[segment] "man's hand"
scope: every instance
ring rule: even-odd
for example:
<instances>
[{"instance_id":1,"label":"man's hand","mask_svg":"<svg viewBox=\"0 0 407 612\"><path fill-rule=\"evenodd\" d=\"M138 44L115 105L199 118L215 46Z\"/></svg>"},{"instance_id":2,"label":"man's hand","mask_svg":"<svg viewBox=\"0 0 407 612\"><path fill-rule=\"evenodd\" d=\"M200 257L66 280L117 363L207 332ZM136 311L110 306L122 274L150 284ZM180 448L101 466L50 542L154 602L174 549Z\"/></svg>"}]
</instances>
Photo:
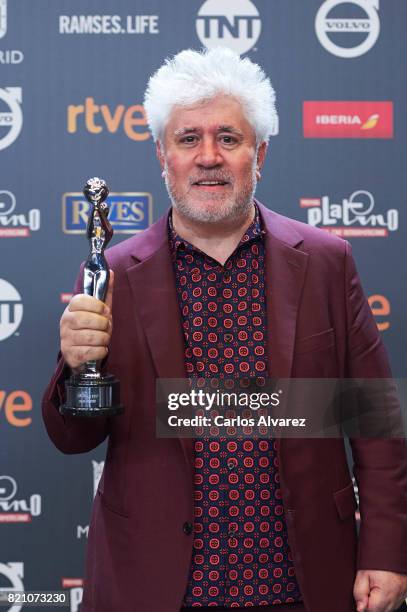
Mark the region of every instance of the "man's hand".
<instances>
[{"instance_id":1,"label":"man's hand","mask_svg":"<svg viewBox=\"0 0 407 612\"><path fill-rule=\"evenodd\" d=\"M62 315L60 323L61 352L68 365L75 370L87 361L103 359L107 354L112 331L112 316L111 312L114 275L110 269L109 285L105 303L91 296L80 294L73 297Z\"/></svg>"},{"instance_id":2,"label":"man's hand","mask_svg":"<svg viewBox=\"0 0 407 612\"><path fill-rule=\"evenodd\" d=\"M402 604L407 595L407 574L400 574L388 571L378 570L359 570L355 580L353 593L357 608L357 612L390 612L399 608Z\"/></svg>"}]
</instances>

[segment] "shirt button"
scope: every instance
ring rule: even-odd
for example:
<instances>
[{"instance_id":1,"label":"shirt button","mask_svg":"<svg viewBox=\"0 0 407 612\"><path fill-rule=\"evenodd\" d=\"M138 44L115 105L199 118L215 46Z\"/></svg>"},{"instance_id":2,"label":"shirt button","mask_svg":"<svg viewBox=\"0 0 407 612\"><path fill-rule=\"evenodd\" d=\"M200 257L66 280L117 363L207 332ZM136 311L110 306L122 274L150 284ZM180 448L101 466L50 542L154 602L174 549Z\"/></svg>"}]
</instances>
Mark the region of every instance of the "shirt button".
<instances>
[{"instance_id":1,"label":"shirt button","mask_svg":"<svg viewBox=\"0 0 407 612\"><path fill-rule=\"evenodd\" d=\"M235 523L231 523L230 525L229 523L229 533L233 533L237 532L237 528L238 529L236 524Z\"/></svg>"},{"instance_id":2,"label":"shirt button","mask_svg":"<svg viewBox=\"0 0 407 612\"><path fill-rule=\"evenodd\" d=\"M231 280L231 276L229 272L228 272L224 274L223 278L226 283L229 283Z\"/></svg>"},{"instance_id":3,"label":"shirt button","mask_svg":"<svg viewBox=\"0 0 407 612\"><path fill-rule=\"evenodd\" d=\"M229 333L226 333L224 336L225 343L226 342L231 342L233 339L233 335Z\"/></svg>"},{"instance_id":4,"label":"shirt button","mask_svg":"<svg viewBox=\"0 0 407 612\"><path fill-rule=\"evenodd\" d=\"M183 531L186 535L190 535L191 534L193 530L193 526L192 523L188 522L184 522L183 527Z\"/></svg>"},{"instance_id":5,"label":"shirt button","mask_svg":"<svg viewBox=\"0 0 407 612\"><path fill-rule=\"evenodd\" d=\"M231 459L229 459L227 463L227 466L229 470L233 470L236 466L236 464L235 460Z\"/></svg>"}]
</instances>

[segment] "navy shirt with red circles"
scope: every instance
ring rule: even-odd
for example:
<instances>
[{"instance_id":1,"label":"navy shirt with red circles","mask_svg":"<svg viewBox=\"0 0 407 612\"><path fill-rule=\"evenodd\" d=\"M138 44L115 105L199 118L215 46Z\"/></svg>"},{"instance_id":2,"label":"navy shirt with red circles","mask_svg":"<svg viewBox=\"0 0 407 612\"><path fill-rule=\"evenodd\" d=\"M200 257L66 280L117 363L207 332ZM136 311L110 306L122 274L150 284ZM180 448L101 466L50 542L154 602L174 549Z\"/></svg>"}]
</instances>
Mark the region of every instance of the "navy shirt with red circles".
<instances>
[{"instance_id":1,"label":"navy shirt with red circles","mask_svg":"<svg viewBox=\"0 0 407 612\"><path fill-rule=\"evenodd\" d=\"M279 482L279 464L274 441L270 439L247 439L229 437L195 438L195 509L193 550L188 582L183 603L185 607L249 607L301 601L288 540ZM266 352L266 302L264 268L265 262L265 242L259 213L256 206L256 216L224 266L177 235L169 219L169 239L184 337L186 371L190 378L204 377L221 379L239 384L245 379L255 379L260 386L267 375L268 363L273 357Z\"/></svg>"}]
</instances>

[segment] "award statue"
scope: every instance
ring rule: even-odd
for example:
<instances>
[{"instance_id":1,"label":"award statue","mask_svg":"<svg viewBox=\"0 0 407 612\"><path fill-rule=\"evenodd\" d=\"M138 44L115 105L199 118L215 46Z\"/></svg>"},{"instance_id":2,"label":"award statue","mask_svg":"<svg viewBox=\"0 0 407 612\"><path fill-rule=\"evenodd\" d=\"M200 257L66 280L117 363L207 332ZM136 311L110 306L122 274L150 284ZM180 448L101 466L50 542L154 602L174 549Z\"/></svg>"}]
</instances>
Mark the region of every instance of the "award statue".
<instances>
[{"instance_id":1,"label":"award statue","mask_svg":"<svg viewBox=\"0 0 407 612\"><path fill-rule=\"evenodd\" d=\"M96 177L88 180L84 188L83 193L91 205L87 228L87 235L90 245L90 252L84 266L83 292L104 302L106 296L109 282L109 268L104 255L104 250L114 234L108 218L109 207L105 201L109 193L108 187L104 181ZM90 417L97 416L112 416L123 412L123 407L120 403L120 389L119 382L113 375L100 373L100 363L96 361L88 361L82 367L81 371L72 375L65 383L66 393L66 402L60 409L61 414Z\"/></svg>"}]
</instances>

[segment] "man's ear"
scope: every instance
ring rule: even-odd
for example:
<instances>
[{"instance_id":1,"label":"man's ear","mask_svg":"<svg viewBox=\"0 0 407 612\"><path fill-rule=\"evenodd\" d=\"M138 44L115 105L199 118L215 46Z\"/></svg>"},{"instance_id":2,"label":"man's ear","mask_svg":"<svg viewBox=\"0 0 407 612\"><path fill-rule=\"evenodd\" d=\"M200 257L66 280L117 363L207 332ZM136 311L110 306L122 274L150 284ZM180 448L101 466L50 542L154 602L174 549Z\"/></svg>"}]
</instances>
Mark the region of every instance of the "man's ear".
<instances>
[{"instance_id":1,"label":"man's ear","mask_svg":"<svg viewBox=\"0 0 407 612\"><path fill-rule=\"evenodd\" d=\"M257 169L260 170L263 166L267 151L268 147L268 143L267 142L263 142L259 145L257 153Z\"/></svg>"},{"instance_id":2,"label":"man's ear","mask_svg":"<svg viewBox=\"0 0 407 612\"><path fill-rule=\"evenodd\" d=\"M165 161L163 147L162 143L158 140L156 142L156 155L160 163L162 169L164 169L165 165Z\"/></svg>"}]
</instances>

